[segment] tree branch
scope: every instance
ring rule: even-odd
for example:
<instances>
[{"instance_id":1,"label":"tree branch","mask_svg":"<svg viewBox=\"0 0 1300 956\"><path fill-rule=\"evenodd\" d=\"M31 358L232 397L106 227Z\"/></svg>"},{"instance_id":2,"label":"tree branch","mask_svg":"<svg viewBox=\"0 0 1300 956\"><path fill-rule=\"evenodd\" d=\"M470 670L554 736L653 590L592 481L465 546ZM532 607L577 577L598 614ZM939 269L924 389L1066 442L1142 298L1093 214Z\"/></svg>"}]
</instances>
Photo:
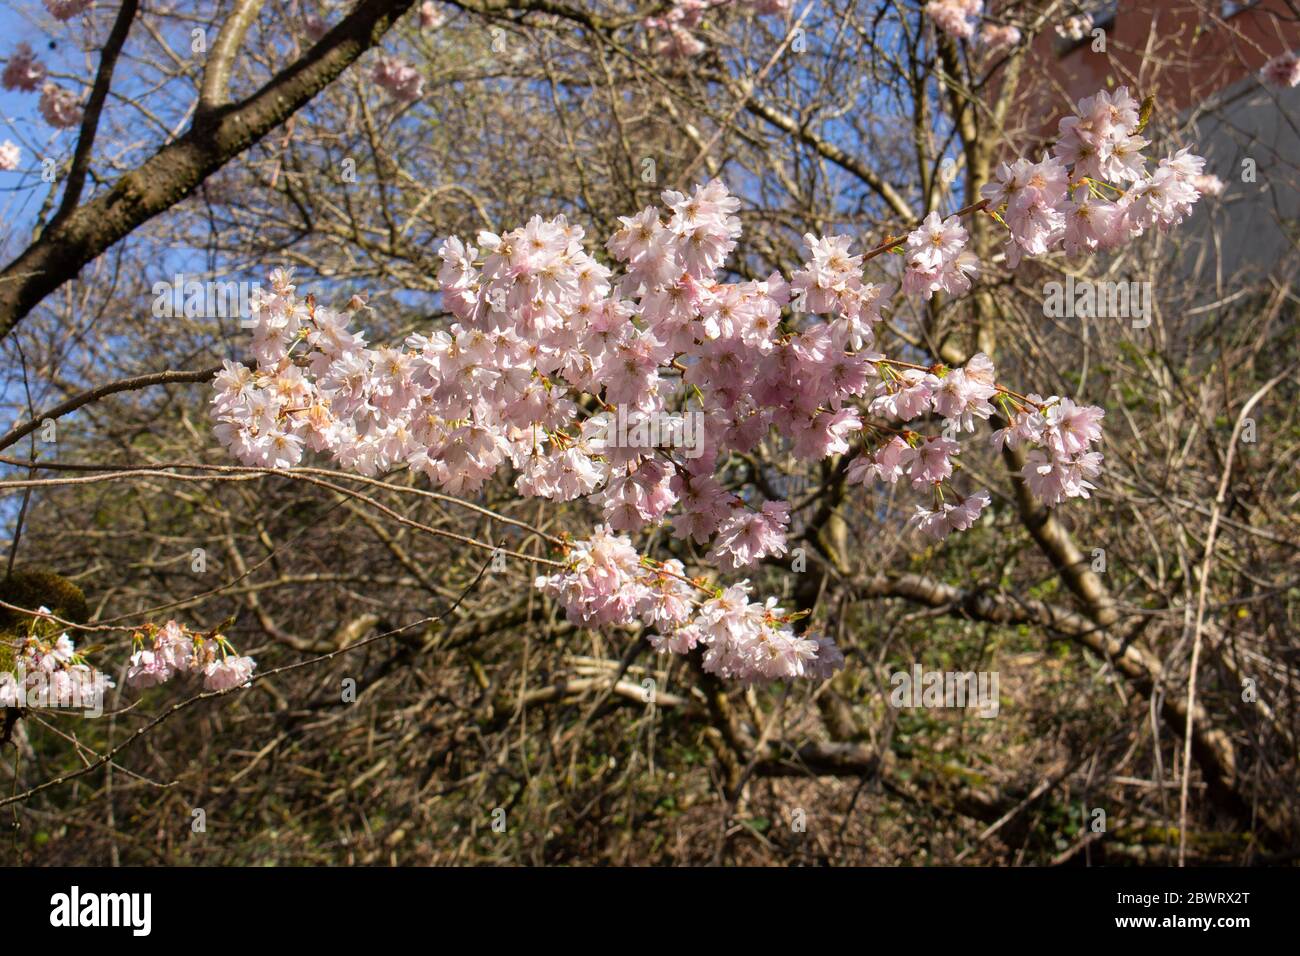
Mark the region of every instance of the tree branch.
<instances>
[{"instance_id":1,"label":"tree branch","mask_svg":"<svg viewBox=\"0 0 1300 956\"><path fill-rule=\"evenodd\" d=\"M211 174L252 145L300 109L378 41L415 0L369 0L328 33L307 54L240 103L216 109L196 121L183 137L164 146L136 169L122 176L111 189L69 213L64 220L45 230L38 239L0 273L0 339L4 338L47 295L76 276L82 267L145 222L184 199Z\"/></svg>"},{"instance_id":2,"label":"tree branch","mask_svg":"<svg viewBox=\"0 0 1300 956\"><path fill-rule=\"evenodd\" d=\"M123 0L111 32L102 53L95 81L85 111L77 145L60 206L52 220L50 228L57 226L75 209L83 190L103 105L107 97L116 63L128 35L138 9L138 0Z\"/></svg>"}]
</instances>

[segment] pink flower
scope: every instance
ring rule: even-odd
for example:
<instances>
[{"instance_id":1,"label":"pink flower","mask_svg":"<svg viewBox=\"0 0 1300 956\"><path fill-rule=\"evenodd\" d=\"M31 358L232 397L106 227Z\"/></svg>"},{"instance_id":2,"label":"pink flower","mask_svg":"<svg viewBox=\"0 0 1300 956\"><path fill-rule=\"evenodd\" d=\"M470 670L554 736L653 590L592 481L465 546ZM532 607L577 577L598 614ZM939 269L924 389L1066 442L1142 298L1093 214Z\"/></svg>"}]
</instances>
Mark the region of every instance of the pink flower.
<instances>
[{"instance_id":1,"label":"pink flower","mask_svg":"<svg viewBox=\"0 0 1300 956\"><path fill-rule=\"evenodd\" d=\"M657 573L652 573L644 579L647 589L640 611L644 624L655 626L668 633L679 633L680 637L690 638L690 634L681 636L678 626L685 624L693 610L692 600L696 593L695 589L685 578L685 569L681 562L674 558L663 563Z\"/></svg>"},{"instance_id":2,"label":"pink flower","mask_svg":"<svg viewBox=\"0 0 1300 956\"><path fill-rule=\"evenodd\" d=\"M44 0L44 4L47 9L57 20L65 21L90 8L95 0Z\"/></svg>"},{"instance_id":3,"label":"pink flower","mask_svg":"<svg viewBox=\"0 0 1300 956\"><path fill-rule=\"evenodd\" d=\"M862 256L848 253L853 237L839 236L818 238L810 233L803 236L813 258L805 268L795 271L792 275L790 285L794 297L795 309L817 314L828 313L834 310L845 310L855 294L862 289Z\"/></svg>"},{"instance_id":4,"label":"pink flower","mask_svg":"<svg viewBox=\"0 0 1300 956\"><path fill-rule=\"evenodd\" d=\"M935 483L951 477L953 471L951 459L959 450L958 443L942 435L928 439L918 446L908 448L901 453L900 461L907 468L912 484L916 486Z\"/></svg>"},{"instance_id":5,"label":"pink flower","mask_svg":"<svg viewBox=\"0 0 1300 956\"><path fill-rule=\"evenodd\" d=\"M254 658L232 655L207 663L204 669L204 689L219 692L242 686L248 686L255 664Z\"/></svg>"},{"instance_id":6,"label":"pink flower","mask_svg":"<svg viewBox=\"0 0 1300 956\"><path fill-rule=\"evenodd\" d=\"M377 59L371 75L375 83L382 88L398 103L409 103L418 100L423 94L424 79L417 70L399 58L381 54Z\"/></svg>"},{"instance_id":7,"label":"pink flower","mask_svg":"<svg viewBox=\"0 0 1300 956\"><path fill-rule=\"evenodd\" d=\"M1111 248L1127 235L1124 209L1115 203L1093 197L1085 187L1080 187L1074 191L1073 199L1066 207L1063 246L1068 254Z\"/></svg>"},{"instance_id":8,"label":"pink flower","mask_svg":"<svg viewBox=\"0 0 1300 956\"><path fill-rule=\"evenodd\" d=\"M706 647L703 663L705 671L745 683L803 676L817 656L819 644L795 635L790 627L782 622L783 612L771 597L763 606L748 601L749 582L741 582L702 604L693 624L699 631L699 643Z\"/></svg>"},{"instance_id":9,"label":"pink flower","mask_svg":"<svg viewBox=\"0 0 1300 956\"><path fill-rule=\"evenodd\" d=\"M1214 174L1200 174L1192 177L1191 184L1200 194L1218 197L1223 193L1226 187L1225 183Z\"/></svg>"},{"instance_id":10,"label":"pink flower","mask_svg":"<svg viewBox=\"0 0 1300 956\"><path fill-rule=\"evenodd\" d=\"M607 488L591 500L603 507L606 522L611 530L637 530L662 517L678 500L671 487L671 472L660 460L650 459L643 462L634 470L611 479Z\"/></svg>"},{"instance_id":11,"label":"pink flower","mask_svg":"<svg viewBox=\"0 0 1300 956\"><path fill-rule=\"evenodd\" d=\"M722 181L716 179L703 186L696 186L690 198L671 189L662 194L663 202L673 211L666 228L679 239L679 253L684 268L691 275L698 278L712 275L722 264L733 249L741 232L741 222L734 214L740 207L740 200L730 195Z\"/></svg>"},{"instance_id":12,"label":"pink flower","mask_svg":"<svg viewBox=\"0 0 1300 956\"><path fill-rule=\"evenodd\" d=\"M1021 474L1032 494L1049 507L1067 498L1078 497L1089 498L1089 490L1096 489L1087 479L1100 474L1101 454L1091 451L1074 458L1062 458L1036 450L1030 452Z\"/></svg>"},{"instance_id":13,"label":"pink flower","mask_svg":"<svg viewBox=\"0 0 1300 956\"><path fill-rule=\"evenodd\" d=\"M944 538L953 531L965 530L972 526L982 511L991 501L988 491L981 490L963 499L956 504L945 502L937 509L932 511L919 506L912 520L924 534L937 540Z\"/></svg>"},{"instance_id":14,"label":"pink flower","mask_svg":"<svg viewBox=\"0 0 1300 956\"><path fill-rule=\"evenodd\" d=\"M1270 59L1261 69L1259 74L1262 82L1278 88L1292 88L1300 84L1300 60L1295 53L1285 52Z\"/></svg>"},{"instance_id":15,"label":"pink flower","mask_svg":"<svg viewBox=\"0 0 1300 956\"><path fill-rule=\"evenodd\" d=\"M29 45L25 42L20 42L9 58L0 80L5 89L32 93L40 87L46 75L46 67L37 60Z\"/></svg>"},{"instance_id":16,"label":"pink flower","mask_svg":"<svg viewBox=\"0 0 1300 956\"><path fill-rule=\"evenodd\" d=\"M811 680L818 682L828 680L838 671L845 667L845 658L833 640L828 635L809 635L808 640L815 645L815 658L805 663L805 675Z\"/></svg>"},{"instance_id":17,"label":"pink flower","mask_svg":"<svg viewBox=\"0 0 1300 956\"><path fill-rule=\"evenodd\" d=\"M846 406L835 412L821 412L794 433L791 451L797 457L816 460L834 454L841 454L849 450L848 436L862 427L861 418L856 408Z\"/></svg>"},{"instance_id":18,"label":"pink flower","mask_svg":"<svg viewBox=\"0 0 1300 956\"><path fill-rule=\"evenodd\" d=\"M304 17L303 23L304 32L308 39L313 42L317 42L325 36L329 29L328 23L321 17L315 14L309 14Z\"/></svg>"},{"instance_id":19,"label":"pink flower","mask_svg":"<svg viewBox=\"0 0 1300 956\"><path fill-rule=\"evenodd\" d=\"M763 557L786 554L786 530L789 524L789 507L786 502L768 501L763 504L761 512L740 510L720 526L714 547L708 554L709 559L724 568L731 570L754 565Z\"/></svg>"},{"instance_id":20,"label":"pink flower","mask_svg":"<svg viewBox=\"0 0 1300 956\"><path fill-rule=\"evenodd\" d=\"M983 8L983 0L931 0L924 7L924 13L933 20L937 28L957 39L969 39L974 35L975 19L979 17Z\"/></svg>"},{"instance_id":21,"label":"pink flower","mask_svg":"<svg viewBox=\"0 0 1300 956\"><path fill-rule=\"evenodd\" d=\"M915 419L931 409L935 387L939 384L936 376L922 370L906 369L898 374L897 380L884 380L877 387L877 396L870 405L871 414L886 415L904 421Z\"/></svg>"},{"instance_id":22,"label":"pink flower","mask_svg":"<svg viewBox=\"0 0 1300 956\"><path fill-rule=\"evenodd\" d=\"M1184 148L1160 161L1157 169L1151 176L1133 185L1125 196L1128 219L1138 227L1145 228L1155 225L1163 229L1182 222L1200 197L1195 184L1204 167L1204 159Z\"/></svg>"},{"instance_id":23,"label":"pink flower","mask_svg":"<svg viewBox=\"0 0 1300 956\"><path fill-rule=\"evenodd\" d=\"M986 493L953 499L948 484L959 447L951 434L991 417L995 396L1012 421L992 436L995 447L1029 447L1023 481L1048 504L1087 495L1100 468L1101 410L1062 399L999 393L992 361L978 353L961 368L930 370L868 351L888 290L865 282L848 237L806 237L809 261L786 278L733 281L720 274L740 235L739 201L717 181L661 196L665 205L623 218L605 245L614 266L595 260L585 232L562 217L535 217L509 233L480 232L473 245L452 237L440 245L438 279L449 321L397 344L372 346L354 324L367 310L362 298L337 311L300 293L290 271L276 271L251 302L251 365L229 361L215 379L211 407L216 437L244 463L293 468L310 451L330 456L336 467L368 476L402 465L454 494L474 494L506 466L519 493L564 501L588 497L605 522L565 551L564 567L534 582L580 627L648 625L655 649L680 654L700 647L707 670L742 682L828 675L843 660L822 638L798 635L774 600L752 602L747 582L701 598L682 564L643 559L625 533L671 521L674 537L709 546L705 560L729 572L787 552L789 505L759 499L738 457L761 447L813 461L848 452L859 430L880 436L890 429L863 423L862 396L871 414L908 423L933 413L945 421L944 436L875 437L846 469L850 483L909 481L952 499L913 520L933 536L970 527L989 501ZM1068 187L1087 163L1122 177L1143 164L1125 154L1136 134L1136 104L1121 90L1084 100L1052 157L1006 164L984 191L1012 230L1007 262L1064 244L1069 249L1105 248L1149 224L1171 224L1195 202L1202 161L1184 150L1168 157L1118 204ZM921 295L967 289L975 266L961 223L934 213L908 235L904 289ZM178 626L162 632L132 660L132 680L147 684L179 670L214 672L225 685L229 644L189 634ZM669 23L686 30L706 9L699 3L669 8ZM686 445L636 430L658 423L677 431L697 424ZM744 483L745 506L722 482Z\"/></svg>"},{"instance_id":24,"label":"pink flower","mask_svg":"<svg viewBox=\"0 0 1300 956\"><path fill-rule=\"evenodd\" d=\"M996 50L1017 45L1021 39L1021 31L1013 25L999 25L988 23L983 26L980 33L980 40L988 50Z\"/></svg>"},{"instance_id":25,"label":"pink flower","mask_svg":"<svg viewBox=\"0 0 1300 956\"><path fill-rule=\"evenodd\" d=\"M698 645L701 633L698 627L694 625L689 625L662 632L651 633L648 639L652 647L659 653L673 653L681 655L687 654Z\"/></svg>"},{"instance_id":26,"label":"pink flower","mask_svg":"<svg viewBox=\"0 0 1300 956\"><path fill-rule=\"evenodd\" d=\"M617 624L624 625L633 623L649 591L641 579L640 558L627 537L613 535L607 527L598 525L590 539L575 544L568 560L566 571L537 578L536 583L542 590L563 603L570 622L584 625Z\"/></svg>"},{"instance_id":27,"label":"pink flower","mask_svg":"<svg viewBox=\"0 0 1300 956\"><path fill-rule=\"evenodd\" d=\"M17 169L21 160L21 149L11 141L5 140L0 146L0 171L13 171Z\"/></svg>"},{"instance_id":28,"label":"pink flower","mask_svg":"<svg viewBox=\"0 0 1300 956\"><path fill-rule=\"evenodd\" d=\"M424 0L420 7L420 27L424 30L432 30L443 24L447 18L433 0Z\"/></svg>"},{"instance_id":29,"label":"pink flower","mask_svg":"<svg viewBox=\"0 0 1300 956\"><path fill-rule=\"evenodd\" d=\"M173 672L159 656L148 650L141 650L132 654L126 676L126 683L131 687L144 688L161 684L170 678Z\"/></svg>"},{"instance_id":30,"label":"pink flower","mask_svg":"<svg viewBox=\"0 0 1300 956\"><path fill-rule=\"evenodd\" d=\"M850 483L866 484L877 479L889 483L894 483L903 475L904 465L904 455L911 448L904 439L895 435L872 455L859 457L850 465L846 477Z\"/></svg>"},{"instance_id":31,"label":"pink flower","mask_svg":"<svg viewBox=\"0 0 1300 956\"><path fill-rule=\"evenodd\" d=\"M68 128L77 126L82 120L82 110L80 102L76 95L59 87L50 81L43 85L39 106L42 116L48 124L57 128Z\"/></svg>"},{"instance_id":32,"label":"pink flower","mask_svg":"<svg viewBox=\"0 0 1300 956\"><path fill-rule=\"evenodd\" d=\"M928 301L936 290L958 295L969 290L971 277L977 269L977 261L974 255L966 250L967 232L954 215L942 220L936 212L931 212L919 228L909 234L904 252L905 270L903 274L902 287L905 294L922 294Z\"/></svg>"},{"instance_id":33,"label":"pink flower","mask_svg":"<svg viewBox=\"0 0 1300 956\"><path fill-rule=\"evenodd\" d=\"M731 513L735 496L724 490L716 479L710 476L696 476L685 478L679 476L673 479L673 489L678 495L684 510L674 521L674 536L681 538L690 538L701 545L709 539Z\"/></svg>"},{"instance_id":34,"label":"pink flower","mask_svg":"<svg viewBox=\"0 0 1300 956\"><path fill-rule=\"evenodd\" d=\"M981 194L995 207L1005 203L1004 219L1011 232L1011 242L1007 245L1008 265L1014 267L1022 255L1041 256L1064 235L1065 227L1064 211L1067 199L1068 175L1064 165L1057 159L1045 157L1037 164L1021 159L1012 164L1002 163L996 172L997 180L982 187Z\"/></svg>"},{"instance_id":35,"label":"pink flower","mask_svg":"<svg viewBox=\"0 0 1300 956\"><path fill-rule=\"evenodd\" d=\"M1079 406L1069 399L1062 399L1047 410L1045 434L1047 444L1057 454L1068 457L1082 453L1101 438L1101 420L1105 414L1104 410L1095 406Z\"/></svg>"},{"instance_id":36,"label":"pink flower","mask_svg":"<svg viewBox=\"0 0 1300 956\"><path fill-rule=\"evenodd\" d=\"M706 45L687 29L661 18L645 18L643 25L652 37L651 47L655 55L671 59L687 59L697 56L706 49Z\"/></svg>"},{"instance_id":37,"label":"pink flower","mask_svg":"<svg viewBox=\"0 0 1300 956\"><path fill-rule=\"evenodd\" d=\"M974 431L974 419L988 419L994 410L988 400L997 393L993 383L991 360L981 352L970 358L967 368L951 370L939 380L932 397L934 411L963 430Z\"/></svg>"}]
</instances>

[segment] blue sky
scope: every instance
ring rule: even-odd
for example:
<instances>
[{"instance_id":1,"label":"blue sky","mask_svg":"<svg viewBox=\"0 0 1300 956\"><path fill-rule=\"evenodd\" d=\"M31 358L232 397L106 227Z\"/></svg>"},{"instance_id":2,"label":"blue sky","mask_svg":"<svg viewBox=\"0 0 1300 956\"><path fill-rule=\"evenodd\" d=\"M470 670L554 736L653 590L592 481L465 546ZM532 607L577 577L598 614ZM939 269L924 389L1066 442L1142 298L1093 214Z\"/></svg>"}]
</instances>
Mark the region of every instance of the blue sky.
<instances>
[{"instance_id":1,"label":"blue sky","mask_svg":"<svg viewBox=\"0 0 1300 956\"><path fill-rule=\"evenodd\" d=\"M53 130L41 121L37 110L38 94L0 90L0 141L11 140L23 148L21 170L13 172L0 172L0 217L1 229L0 253L7 262L30 234L31 225L49 186L40 181L40 156L50 149L70 149L73 142L70 132ZM44 62L57 71L67 70L64 49L49 50L50 39L58 40L43 31L30 17L33 6L43 11L39 4L25 3L15 9L15 5L0 5L0 55L6 59L20 42L26 41Z\"/></svg>"}]
</instances>

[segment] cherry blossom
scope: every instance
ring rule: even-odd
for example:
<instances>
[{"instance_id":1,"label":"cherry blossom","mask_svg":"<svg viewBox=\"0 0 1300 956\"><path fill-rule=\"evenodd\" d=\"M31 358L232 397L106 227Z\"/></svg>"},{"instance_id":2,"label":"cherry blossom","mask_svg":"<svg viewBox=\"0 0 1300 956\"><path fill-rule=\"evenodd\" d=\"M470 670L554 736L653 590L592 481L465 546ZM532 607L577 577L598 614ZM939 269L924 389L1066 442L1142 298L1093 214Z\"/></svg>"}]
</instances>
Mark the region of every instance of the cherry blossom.
<instances>
[{"instance_id":1,"label":"cherry blossom","mask_svg":"<svg viewBox=\"0 0 1300 956\"><path fill-rule=\"evenodd\" d=\"M13 171L18 168L21 160L21 148L9 140L5 140L0 146L0 171Z\"/></svg>"},{"instance_id":2,"label":"cherry blossom","mask_svg":"<svg viewBox=\"0 0 1300 956\"><path fill-rule=\"evenodd\" d=\"M1074 115L1060 120L1059 136L1049 155L1034 164L1024 159L1000 164L994 181L982 187L981 194L1003 219L1011 234L1005 250L1008 265L1015 268L1022 256L1043 256L1060 243L1067 253L1111 249L1138 236L1155 225L1164 231L1182 221L1199 199L1204 160L1185 147L1159 161L1154 171L1148 172L1142 150L1150 143L1139 135L1141 123L1139 106L1124 86L1111 93L1102 91L1079 102ZM1115 183L1130 183L1123 190Z\"/></svg>"},{"instance_id":3,"label":"cherry blossom","mask_svg":"<svg viewBox=\"0 0 1300 956\"><path fill-rule=\"evenodd\" d=\"M34 92L41 87L46 75L46 67L36 58L34 53L26 42L20 42L10 56L0 77L0 83L5 89L26 92Z\"/></svg>"},{"instance_id":4,"label":"cherry blossom","mask_svg":"<svg viewBox=\"0 0 1300 956\"><path fill-rule=\"evenodd\" d=\"M1017 45L1021 41L1022 35L1020 29L1013 25L1002 25L987 23L980 29L980 40L983 45L990 50L997 50Z\"/></svg>"},{"instance_id":5,"label":"cherry blossom","mask_svg":"<svg viewBox=\"0 0 1300 956\"><path fill-rule=\"evenodd\" d=\"M877 480L892 484L904 475L904 453L908 452L911 446L901 436L893 436L876 450L873 454L865 454L858 457L853 461L847 473L849 483L864 484Z\"/></svg>"},{"instance_id":6,"label":"cherry blossom","mask_svg":"<svg viewBox=\"0 0 1300 956\"><path fill-rule=\"evenodd\" d=\"M692 31L698 27L704 15L714 9L739 9L759 15L784 15L792 7L792 0L673 0L663 15L644 18L640 24L646 29L651 50L657 56L673 59L693 58L707 50L707 45Z\"/></svg>"},{"instance_id":7,"label":"cherry blossom","mask_svg":"<svg viewBox=\"0 0 1300 956\"><path fill-rule=\"evenodd\" d=\"M1097 406L1080 406L1069 399L1052 396L1045 400L1030 394L1026 403L1017 410L1008 426L993 433L994 447L1030 447L1021 475L1032 494L1049 506L1074 497L1087 498L1094 487L1087 479L1100 475L1102 456L1092 448L1102 439L1101 421L1106 412Z\"/></svg>"},{"instance_id":8,"label":"cherry blossom","mask_svg":"<svg viewBox=\"0 0 1300 956\"><path fill-rule=\"evenodd\" d=\"M1293 52L1285 52L1270 59L1261 69L1259 74L1262 82L1278 88L1292 88L1300 84L1300 58Z\"/></svg>"},{"instance_id":9,"label":"cherry blossom","mask_svg":"<svg viewBox=\"0 0 1300 956\"><path fill-rule=\"evenodd\" d=\"M1090 14L1084 13L1071 16L1055 27L1055 32L1063 38L1078 41L1087 36L1093 27L1094 21Z\"/></svg>"},{"instance_id":10,"label":"cherry blossom","mask_svg":"<svg viewBox=\"0 0 1300 956\"><path fill-rule=\"evenodd\" d=\"M1192 177L1191 184L1196 191L1203 195L1218 197L1226 190L1226 184L1216 175L1203 173Z\"/></svg>"},{"instance_id":11,"label":"cherry blossom","mask_svg":"<svg viewBox=\"0 0 1300 956\"><path fill-rule=\"evenodd\" d=\"M372 79L396 101L400 103L414 102L423 96L424 77L415 68L399 58L382 54L377 58L371 73Z\"/></svg>"},{"instance_id":12,"label":"cherry blossom","mask_svg":"<svg viewBox=\"0 0 1300 956\"><path fill-rule=\"evenodd\" d=\"M46 82L42 88L42 93L39 103L39 109L43 117L48 124L57 128L71 128L80 124L82 117L82 107L77 96L51 82Z\"/></svg>"},{"instance_id":13,"label":"cherry blossom","mask_svg":"<svg viewBox=\"0 0 1300 956\"><path fill-rule=\"evenodd\" d=\"M423 0L419 11L420 25L422 30L432 30L442 25L446 20L446 16L434 0Z\"/></svg>"},{"instance_id":14,"label":"cherry blossom","mask_svg":"<svg viewBox=\"0 0 1300 956\"><path fill-rule=\"evenodd\" d=\"M769 500L763 504L761 511L756 512L740 509L718 529L715 546L707 556L721 567L731 570L754 565L762 558L786 553L786 530L790 520L788 503Z\"/></svg>"},{"instance_id":15,"label":"cherry blossom","mask_svg":"<svg viewBox=\"0 0 1300 956\"><path fill-rule=\"evenodd\" d=\"M77 649L70 636L48 617L50 610L42 606L31 620L26 634L17 640L10 668L0 671L0 707L66 708L96 709L102 706L104 691L115 686L112 680L91 665Z\"/></svg>"},{"instance_id":16,"label":"cherry blossom","mask_svg":"<svg viewBox=\"0 0 1300 956\"><path fill-rule=\"evenodd\" d=\"M974 254L965 249L968 234L955 215L941 220L937 212L931 212L919 228L908 235L904 254L906 265L902 281L903 292L910 295L920 294L928 301L937 290L956 295L967 291L978 264Z\"/></svg>"},{"instance_id":17,"label":"cherry blossom","mask_svg":"<svg viewBox=\"0 0 1300 956\"><path fill-rule=\"evenodd\" d=\"M941 539L951 532L969 529L991 500L987 491L981 490L957 502L944 502L932 510L919 506L911 520L923 534L936 540Z\"/></svg>"},{"instance_id":18,"label":"cherry blossom","mask_svg":"<svg viewBox=\"0 0 1300 956\"><path fill-rule=\"evenodd\" d=\"M1101 409L1058 397L1022 396L997 383L992 361L978 353L960 367L910 364L873 351L875 328L895 292L864 275L870 257L901 245L903 296L961 295L979 271L960 218L932 212L903 239L865 255L847 237L806 235L809 260L786 276L730 281L722 273L742 234L739 201L716 179L685 192L665 190L661 205L624 217L604 245L612 266L592 257L584 230L561 217L535 217L512 231L442 242L438 275L448 326L412 334L401 345L373 344L354 323L367 307L357 296L340 311L299 293L292 272L277 270L251 303L251 366L229 360L217 376L211 404L217 438L244 464L291 469L312 454L330 455L341 468L369 476L406 466L450 494L473 495L504 470L521 494L563 502L587 497L602 519L589 539L559 545L559 569L535 580L580 627L653 627L655 649L680 654L702 646L707 669L742 682L825 674L835 656L829 645L797 632L795 616L749 598L749 587L690 577L681 562L659 562L639 552L632 536L670 526L673 536L700 547L709 566L725 573L781 559L799 528L786 501L765 501L734 479L730 464L767 441L805 462L847 455L847 481L860 486L899 482L924 499L912 522L933 539L969 528L990 501L987 491L964 492L959 438L1000 412L1009 424L992 435L995 448L1025 448L1024 482L1048 505L1089 494L1101 467ZM1145 172L1136 105L1122 89L1085 99L1049 155L1004 164L984 191L987 207L1009 229L1008 263L1060 247L1071 253L1111 247L1153 225L1167 229L1190 211L1203 161L1182 149ZM158 646L140 649L139 680L147 682L169 671ZM689 415L700 439L690 451L663 437L680 434ZM233 665L212 668L215 685L237 680L243 672ZM929 415L943 421L943 435L920 433Z\"/></svg>"},{"instance_id":19,"label":"cherry blossom","mask_svg":"<svg viewBox=\"0 0 1300 956\"><path fill-rule=\"evenodd\" d=\"M93 6L94 0L44 0L44 4L47 9L57 20L64 21L68 20Z\"/></svg>"},{"instance_id":20,"label":"cherry blossom","mask_svg":"<svg viewBox=\"0 0 1300 956\"><path fill-rule=\"evenodd\" d=\"M930 0L924 7L924 13L933 20L938 29L957 39L971 39L974 34L976 21L983 11L983 0Z\"/></svg>"},{"instance_id":21,"label":"cherry blossom","mask_svg":"<svg viewBox=\"0 0 1300 956\"><path fill-rule=\"evenodd\" d=\"M165 683L177 675L187 673L202 675L205 690L223 691L248 684L255 666L253 658L238 655L225 637L216 632L197 633L172 620L160 627L151 625L135 635L136 650L131 657L126 676L128 686L141 689Z\"/></svg>"}]
</instances>

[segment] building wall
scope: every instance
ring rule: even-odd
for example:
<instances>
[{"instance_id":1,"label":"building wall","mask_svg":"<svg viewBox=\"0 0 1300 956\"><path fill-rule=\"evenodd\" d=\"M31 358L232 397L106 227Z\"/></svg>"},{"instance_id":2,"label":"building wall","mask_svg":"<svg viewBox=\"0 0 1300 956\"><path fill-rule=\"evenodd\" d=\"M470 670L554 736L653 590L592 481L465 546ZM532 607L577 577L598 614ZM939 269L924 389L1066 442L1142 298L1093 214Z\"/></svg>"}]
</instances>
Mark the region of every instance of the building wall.
<instances>
[{"instance_id":1,"label":"building wall","mask_svg":"<svg viewBox=\"0 0 1300 956\"><path fill-rule=\"evenodd\" d=\"M1300 218L1300 87L1280 91L1260 84L1257 71L1275 54L1300 50L1300 21L1283 0L1234 3L1215 0L1120 0L1112 17L1095 24L1105 30L1105 52L1094 52L1092 36L1071 45L1050 31L1037 38L1031 57L1049 82L1021 84L1028 90L1022 113L1045 141L1054 139L1056 120L1070 104L1099 90L1128 85L1137 99L1154 94L1160 115L1176 114L1186 125L1184 140L1207 158L1207 170L1227 184L1222 197L1203 201L1190 228L1180 229L1180 239L1200 244L1208 260L1225 280L1243 269L1257 274L1272 271L1288 252L1299 249L1297 223Z\"/></svg>"},{"instance_id":2,"label":"building wall","mask_svg":"<svg viewBox=\"0 0 1300 956\"><path fill-rule=\"evenodd\" d=\"M1091 36L1076 44L1062 56L1057 36L1052 31L1037 38L1036 55L1055 64L1051 74L1074 100L1105 86L1108 78L1140 87L1144 95L1155 94L1163 106L1182 111L1254 74L1275 54L1300 48L1300 22L1284 0L1261 0L1252 4L1203 0L1119 0L1113 17L1099 25L1106 30L1106 53L1093 52ZM1158 69L1143 62L1159 63Z\"/></svg>"}]
</instances>

